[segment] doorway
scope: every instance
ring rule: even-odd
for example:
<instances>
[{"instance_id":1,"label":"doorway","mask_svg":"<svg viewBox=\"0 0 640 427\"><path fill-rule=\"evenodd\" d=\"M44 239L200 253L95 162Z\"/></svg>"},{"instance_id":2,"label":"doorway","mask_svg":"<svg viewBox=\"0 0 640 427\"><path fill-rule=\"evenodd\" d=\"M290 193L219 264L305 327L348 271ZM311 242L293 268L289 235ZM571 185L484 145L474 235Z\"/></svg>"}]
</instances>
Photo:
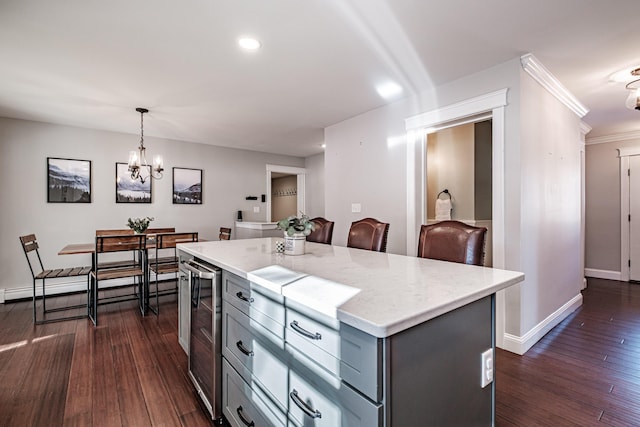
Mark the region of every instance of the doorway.
<instances>
[{"instance_id":1,"label":"doorway","mask_svg":"<svg viewBox=\"0 0 640 427\"><path fill-rule=\"evenodd\" d=\"M426 168L425 198L426 224L451 219L463 222L469 225L487 228L484 265L492 267L492 119L481 119L480 121L463 124L455 124L449 127L444 126L438 131L427 135L426 140L425 160Z\"/></svg>"},{"instance_id":2,"label":"doorway","mask_svg":"<svg viewBox=\"0 0 640 427\"><path fill-rule=\"evenodd\" d=\"M266 169L267 205L267 222L275 222L285 218L291 215L297 215L301 212L305 212L305 179L306 169L294 167L275 165L267 165Z\"/></svg>"}]
</instances>

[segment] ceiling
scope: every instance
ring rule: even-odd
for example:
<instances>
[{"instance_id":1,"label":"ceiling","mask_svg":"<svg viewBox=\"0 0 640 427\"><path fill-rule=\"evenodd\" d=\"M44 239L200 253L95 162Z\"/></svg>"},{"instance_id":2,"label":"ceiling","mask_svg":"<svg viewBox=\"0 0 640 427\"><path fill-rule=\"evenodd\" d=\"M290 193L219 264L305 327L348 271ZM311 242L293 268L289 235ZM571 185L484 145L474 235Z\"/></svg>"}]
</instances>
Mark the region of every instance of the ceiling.
<instances>
[{"instance_id":1,"label":"ceiling","mask_svg":"<svg viewBox=\"0 0 640 427\"><path fill-rule=\"evenodd\" d=\"M627 93L623 83L609 83L611 73L640 63L637 34L640 3L636 0L386 0L107 0L0 0L0 116L121 132L139 134L140 118L135 107L147 107L151 112L145 116L145 135L298 156L322 152L323 128L391 102L380 98L374 86L390 80L404 88L401 96L409 96L531 52L591 111L583 118L593 129L589 137L640 131L640 112L624 108ZM263 43L260 50L248 53L237 46L237 38L251 34Z\"/></svg>"}]
</instances>

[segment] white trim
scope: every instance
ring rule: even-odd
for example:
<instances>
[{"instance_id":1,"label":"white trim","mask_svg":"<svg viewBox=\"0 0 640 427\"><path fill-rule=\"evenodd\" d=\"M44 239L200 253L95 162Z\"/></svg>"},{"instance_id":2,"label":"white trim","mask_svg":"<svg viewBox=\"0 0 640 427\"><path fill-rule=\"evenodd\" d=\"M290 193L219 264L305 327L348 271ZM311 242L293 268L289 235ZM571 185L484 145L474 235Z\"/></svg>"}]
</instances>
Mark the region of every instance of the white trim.
<instances>
[{"instance_id":1,"label":"white trim","mask_svg":"<svg viewBox=\"0 0 640 427\"><path fill-rule=\"evenodd\" d=\"M640 146L635 146L637 147L627 147L617 148L618 152L618 157L626 157L631 156L640 155Z\"/></svg>"},{"instance_id":2,"label":"white trim","mask_svg":"<svg viewBox=\"0 0 640 427\"><path fill-rule=\"evenodd\" d=\"M498 107L507 106L507 88L472 98L434 110L413 116L405 119L405 130L417 130L420 128L430 128L448 122L490 111Z\"/></svg>"},{"instance_id":3,"label":"white trim","mask_svg":"<svg viewBox=\"0 0 640 427\"><path fill-rule=\"evenodd\" d=\"M621 271L601 270L601 269L585 268L584 273L585 276L588 277L603 279L622 281L621 275L622 277Z\"/></svg>"},{"instance_id":4,"label":"white trim","mask_svg":"<svg viewBox=\"0 0 640 427\"><path fill-rule=\"evenodd\" d=\"M620 280L625 281L629 281L630 274L628 262L630 258L630 240L630 225L628 219L630 213L629 206L630 197L629 178L628 174L623 172L630 169L629 154L624 154L631 150L619 149L620 169L619 175L620 177L620 210L621 214L620 219L621 256L620 259Z\"/></svg>"},{"instance_id":5,"label":"white trim","mask_svg":"<svg viewBox=\"0 0 640 427\"><path fill-rule=\"evenodd\" d=\"M583 296L579 293L533 328L521 337L506 333L504 335L502 348L506 350L517 354L522 355L527 351L547 333L561 322L582 305Z\"/></svg>"},{"instance_id":6,"label":"white trim","mask_svg":"<svg viewBox=\"0 0 640 427\"><path fill-rule=\"evenodd\" d=\"M5 289L0 289L0 303L4 303L5 301Z\"/></svg>"},{"instance_id":7,"label":"white trim","mask_svg":"<svg viewBox=\"0 0 640 427\"><path fill-rule=\"evenodd\" d=\"M617 142L623 141L630 140L640 139L640 131L632 131L634 132L629 132L595 137L586 139L586 145L592 145L604 143Z\"/></svg>"},{"instance_id":8,"label":"white trim","mask_svg":"<svg viewBox=\"0 0 640 427\"><path fill-rule=\"evenodd\" d=\"M297 208L298 212L306 212L305 185L305 180L306 168L266 164L266 222L272 222L271 213L271 202L272 198L271 183L271 173L273 172L297 175Z\"/></svg>"},{"instance_id":9,"label":"white trim","mask_svg":"<svg viewBox=\"0 0 640 427\"><path fill-rule=\"evenodd\" d=\"M524 70L545 89L555 97L579 117L584 117L589 111L554 75L536 58L531 54L526 54L521 57L521 63Z\"/></svg>"}]
</instances>

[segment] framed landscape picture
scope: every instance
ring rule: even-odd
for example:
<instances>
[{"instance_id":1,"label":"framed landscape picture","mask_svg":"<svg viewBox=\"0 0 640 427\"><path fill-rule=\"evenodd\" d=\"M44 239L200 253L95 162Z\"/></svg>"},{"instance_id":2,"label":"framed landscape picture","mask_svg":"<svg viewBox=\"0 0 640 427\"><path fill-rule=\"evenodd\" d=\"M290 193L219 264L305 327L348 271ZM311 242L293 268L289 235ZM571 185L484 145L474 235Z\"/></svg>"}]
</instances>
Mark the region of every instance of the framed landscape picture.
<instances>
[{"instance_id":1,"label":"framed landscape picture","mask_svg":"<svg viewBox=\"0 0 640 427\"><path fill-rule=\"evenodd\" d=\"M152 180L150 176L143 184L139 179L133 180L129 171L128 170L128 163L116 163L116 203L152 203ZM145 175L151 173L151 166L146 166L148 169Z\"/></svg>"},{"instance_id":2,"label":"framed landscape picture","mask_svg":"<svg viewBox=\"0 0 640 427\"><path fill-rule=\"evenodd\" d=\"M202 204L202 169L197 169L181 168L173 167L173 204Z\"/></svg>"},{"instance_id":3,"label":"framed landscape picture","mask_svg":"<svg viewBox=\"0 0 640 427\"><path fill-rule=\"evenodd\" d=\"M54 203L91 203L91 161L48 157L47 160L47 179L48 181L47 202Z\"/></svg>"}]
</instances>

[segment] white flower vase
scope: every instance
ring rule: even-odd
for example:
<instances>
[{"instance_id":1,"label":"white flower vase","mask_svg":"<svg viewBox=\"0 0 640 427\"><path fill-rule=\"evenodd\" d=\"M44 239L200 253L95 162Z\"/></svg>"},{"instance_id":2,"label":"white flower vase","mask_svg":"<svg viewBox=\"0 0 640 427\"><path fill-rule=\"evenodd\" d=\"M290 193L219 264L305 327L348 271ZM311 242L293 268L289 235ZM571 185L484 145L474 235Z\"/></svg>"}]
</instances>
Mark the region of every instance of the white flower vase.
<instances>
[{"instance_id":1,"label":"white flower vase","mask_svg":"<svg viewBox=\"0 0 640 427\"><path fill-rule=\"evenodd\" d=\"M305 252L305 245L306 237L301 233L296 233L292 236L288 236L285 231L284 241L285 246L284 251L285 255L303 255Z\"/></svg>"}]
</instances>

